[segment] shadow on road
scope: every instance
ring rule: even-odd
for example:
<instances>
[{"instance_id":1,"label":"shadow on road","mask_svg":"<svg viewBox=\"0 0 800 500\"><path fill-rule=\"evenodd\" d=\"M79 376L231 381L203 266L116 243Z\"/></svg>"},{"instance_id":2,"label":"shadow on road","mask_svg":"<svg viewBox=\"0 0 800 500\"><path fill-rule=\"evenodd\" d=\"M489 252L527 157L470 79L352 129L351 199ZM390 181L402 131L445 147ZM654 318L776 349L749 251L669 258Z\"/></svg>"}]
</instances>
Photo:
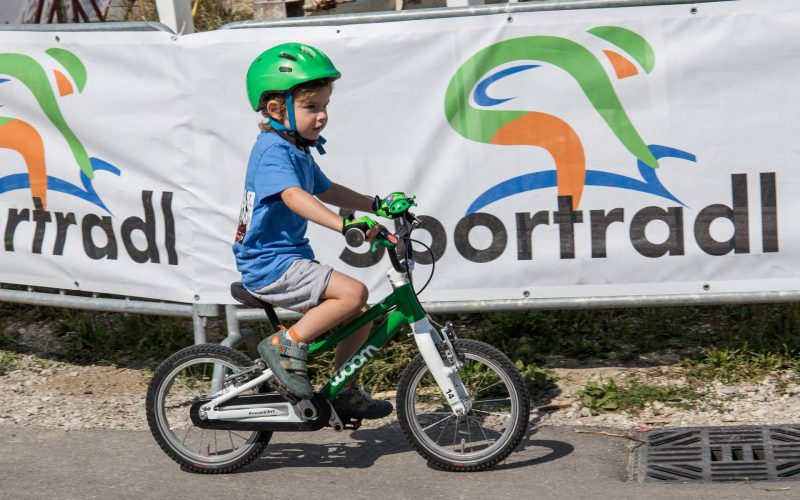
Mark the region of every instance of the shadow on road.
<instances>
[{"instance_id":1,"label":"shadow on road","mask_svg":"<svg viewBox=\"0 0 800 500\"><path fill-rule=\"evenodd\" d=\"M261 457L240 472L243 473L264 471L285 468L325 468L330 467L347 469L354 468L360 469L372 467L378 459L391 455L413 451L396 422L376 428L366 429L341 434L341 439L322 444L303 442L302 435L292 434L298 440L292 443L282 442L273 442L266 449ZM545 463L563 458L574 451L574 447L566 442L551 440L539 440L531 439L536 430L531 429L514 452L503 462L492 469L497 471L516 469ZM275 434L272 440L279 441L281 435ZM420 460L424 460L421 456L415 456Z\"/></svg>"}]
</instances>

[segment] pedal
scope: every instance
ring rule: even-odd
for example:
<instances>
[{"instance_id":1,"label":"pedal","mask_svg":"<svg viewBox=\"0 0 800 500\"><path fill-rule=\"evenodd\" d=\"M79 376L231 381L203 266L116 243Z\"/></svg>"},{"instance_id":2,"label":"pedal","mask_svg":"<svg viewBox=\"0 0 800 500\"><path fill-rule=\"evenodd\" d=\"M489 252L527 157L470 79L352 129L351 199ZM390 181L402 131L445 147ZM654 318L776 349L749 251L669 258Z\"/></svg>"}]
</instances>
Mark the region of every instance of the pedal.
<instances>
[{"instance_id":1,"label":"pedal","mask_svg":"<svg viewBox=\"0 0 800 500\"><path fill-rule=\"evenodd\" d=\"M330 411L330 415L328 425L333 428L334 431L339 432L344 431L345 425L340 418L331 404L328 402L329 407Z\"/></svg>"},{"instance_id":2,"label":"pedal","mask_svg":"<svg viewBox=\"0 0 800 500\"><path fill-rule=\"evenodd\" d=\"M342 421L344 425L344 429L349 430L358 430L362 423L362 419L352 419L348 417L344 417L346 418Z\"/></svg>"}]
</instances>

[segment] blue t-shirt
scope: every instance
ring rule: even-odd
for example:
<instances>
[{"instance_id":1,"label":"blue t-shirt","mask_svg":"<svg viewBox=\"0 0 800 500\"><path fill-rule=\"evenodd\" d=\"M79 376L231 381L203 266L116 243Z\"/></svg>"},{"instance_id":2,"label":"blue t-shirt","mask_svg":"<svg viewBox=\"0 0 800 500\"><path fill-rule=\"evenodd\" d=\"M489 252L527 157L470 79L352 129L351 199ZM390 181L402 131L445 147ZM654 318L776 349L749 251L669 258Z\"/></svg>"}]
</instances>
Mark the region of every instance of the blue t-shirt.
<instances>
[{"instance_id":1,"label":"blue t-shirt","mask_svg":"<svg viewBox=\"0 0 800 500\"><path fill-rule=\"evenodd\" d=\"M290 210L281 199L280 192L291 187L298 187L313 195L323 193L329 189L331 182L323 173L310 154L300 150L275 132L262 132L258 137L250 155L245 179L244 196L236 237L233 247L238 269L242 274L242 281L245 287L252 290L258 290L277 280L288 268L293 261L300 258L313 259L314 253L305 235L308 221Z\"/></svg>"}]
</instances>

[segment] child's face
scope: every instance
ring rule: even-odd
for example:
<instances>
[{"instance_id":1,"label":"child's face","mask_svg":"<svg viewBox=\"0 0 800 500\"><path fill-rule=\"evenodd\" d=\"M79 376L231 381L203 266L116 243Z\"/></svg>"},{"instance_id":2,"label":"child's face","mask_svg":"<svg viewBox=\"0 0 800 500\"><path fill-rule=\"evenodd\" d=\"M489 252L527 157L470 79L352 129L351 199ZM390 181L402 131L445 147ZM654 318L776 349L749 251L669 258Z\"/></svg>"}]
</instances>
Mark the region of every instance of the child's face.
<instances>
[{"instance_id":1,"label":"child's face","mask_svg":"<svg viewBox=\"0 0 800 500\"><path fill-rule=\"evenodd\" d=\"M320 88L314 92L294 101L294 106L296 127L299 134L304 138L310 140L317 140L328 121L327 107L332 93L332 88L329 86Z\"/></svg>"}]
</instances>

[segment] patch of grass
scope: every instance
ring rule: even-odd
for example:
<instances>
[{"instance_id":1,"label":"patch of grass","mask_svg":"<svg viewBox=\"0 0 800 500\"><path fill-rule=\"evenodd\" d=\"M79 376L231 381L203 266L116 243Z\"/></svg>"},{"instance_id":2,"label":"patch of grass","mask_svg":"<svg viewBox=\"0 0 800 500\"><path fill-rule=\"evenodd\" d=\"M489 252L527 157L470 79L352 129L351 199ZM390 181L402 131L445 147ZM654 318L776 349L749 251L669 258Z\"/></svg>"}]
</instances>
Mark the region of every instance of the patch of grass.
<instances>
[{"instance_id":1,"label":"patch of grass","mask_svg":"<svg viewBox=\"0 0 800 500\"><path fill-rule=\"evenodd\" d=\"M4 375L10 371L13 370L16 365L16 360L13 353L2 351L0 354L0 376Z\"/></svg>"},{"instance_id":2,"label":"patch of grass","mask_svg":"<svg viewBox=\"0 0 800 500\"><path fill-rule=\"evenodd\" d=\"M532 363L525 364L520 360L516 360L515 365L522 375L526 383L529 393L536 394L552 387L558 379L556 373L551 370L544 368Z\"/></svg>"},{"instance_id":3,"label":"patch of grass","mask_svg":"<svg viewBox=\"0 0 800 500\"><path fill-rule=\"evenodd\" d=\"M360 380L363 385L376 392L383 391L395 390L404 370L418 354L414 340L400 332L396 337L396 341L390 344L371 362L364 368Z\"/></svg>"},{"instance_id":4,"label":"patch of grass","mask_svg":"<svg viewBox=\"0 0 800 500\"><path fill-rule=\"evenodd\" d=\"M701 314L698 308L662 308L545 311L510 312L488 315L482 320L481 337L510 355L531 362L541 362L547 355L558 355L578 359L613 357L625 360L634 358L640 354L685 346L688 336L690 345L697 342L697 338L687 326L698 323Z\"/></svg>"},{"instance_id":5,"label":"patch of grass","mask_svg":"<svg viewBox=\"0 0 800 500\"><path fill-rule=\"evenodd\" d=\"M769 365L780 354L782 366L800 366L800 304L785 304L665 307L657 308L510 312L487 315L478 318L475 336L501 349L514 359L521 359L525 362L540 362L552 354L576 359L605 358L631 360L649 353L671 351L690 353L746 349L750 360L755 355L764 356L763 363Z\"/></svg>"},{"instance_id":6,"label":"patch of grass","mask_svg":"<svg viewBox=\"0 0 800 500\"><path fill-rule=\"evenodd\" d=\"M637 377L629 376L619 385L612 379L604 383L592 380L588 381L582 390L578 392L583 407L587 408L594 414L605 411L622 411L637 414L650 404L660 402L672 407L685 408L694 408L703 399L703 393L693 386L657 385L650 385L643 382Z\"/></svg>"},{"instance_id":7,"label":"patch of grass","mask_svg":"<svg viewBox=\"0 0 800 500\"><path fill-rule=\"evenodd\" d=\"M15 353L3 351L0 351L0 377L11 371L17 368L19 355Z\"/></svg>"},{"instance_id":8,"label":"patch of grass","mask_svg":"<svg viewBox=\"0 0 800 500\"><path fill-rule=\"evenodd\" d=\"M581 401L582 407L589 409L592 414L596 414L602 411L613 411L619 408L618 398L619 390L614 380L610 380L601 385L598 381L590 380L585 385L578 393Z\"/></svg>"},{"instance_id":9,"label":"patch of grass","mask_svg":"<svg viewBox=\"0 0 800 500\"><path fill-rule=\"evenodd\" d=\"M129 314L93 313L77 311L69 311L53 328L60 337L64 356L72 361L89 362L105 361L117 365L133 360L138 361L150 361L163 359L176 351L193 343L193 331L190 319Z\"/></svg>"},{"instance_id":10,"label":"patch of grass","mask_svg":"<svg viewBox=\"0 0 800 500\"><path fill-rule=\"evenodd\" d=\"M718 380L728 383L744 380L755 380L777 370L795 370L800 377L800 304L753 305L592 310L542 311L448 316L455 322L458 335L487 342L507 354L523 373L532 392L540 391L554 381L554 375L542 366L549 356L594 360L606 358L624 361L668 350L688 357L683 363L690 375L699 381ZM15 340L16 327L45 320L60 338L63 351L58 355L74 362L96 362L104 360L113 364L146 364L163 359L179 349L194 343L190 319L129 314L88 312L0 303L0 339L0 348L18 350ZM401 334L361 375L362 384L377 391L394 389L404 369L417 352L412 342ZM312 363L318 381L331 377L333 357L331 353ZM270 327L261 321L246 324L263 336L271 334ZM224 333L224 321L213 320L208 338Z\"/></svg>"},{"instance_id":11,"label":"patch of grass","mask_svg":"<svg viewBox=\"0 0 800 500\"><path fill-rule=\"evenodd\" d=\"M731 383L743 381L753 381L763 379L767 374L781 370L799 370L797 355L786 352L755 352L749 349L746 343L742 348L712 348L705 350L703 356L698 359L686 358L683 363L687 370L687 375L702 379L719 380L726 383Z\"/></svg>"},{"instance_id":12,"label":"patch of grass","mask_svg":"<svg viewBox=\"0 0 800 500\"><path fill-rule=\"evenodd\" d=\"M141 371L140 369L140 374L144 382L145 382L149 383L153 376L154 372L154 371L151 367L147 366L144 366Z\"/></svg>"},{"instance_id":13,"label":"patch of grass","mask_svg":"<svg viewBox=\"0 0 800 500\"><path fill-rule=\"evenodd\" d=\"M31 357L31 361L36 369L40 372L53 366L56 365L56 362L52 360L38 357L38 356Z\"/></svg>"}]
</instances>

